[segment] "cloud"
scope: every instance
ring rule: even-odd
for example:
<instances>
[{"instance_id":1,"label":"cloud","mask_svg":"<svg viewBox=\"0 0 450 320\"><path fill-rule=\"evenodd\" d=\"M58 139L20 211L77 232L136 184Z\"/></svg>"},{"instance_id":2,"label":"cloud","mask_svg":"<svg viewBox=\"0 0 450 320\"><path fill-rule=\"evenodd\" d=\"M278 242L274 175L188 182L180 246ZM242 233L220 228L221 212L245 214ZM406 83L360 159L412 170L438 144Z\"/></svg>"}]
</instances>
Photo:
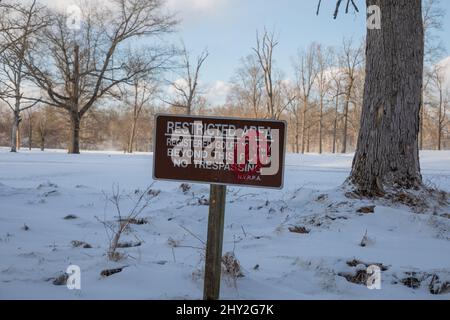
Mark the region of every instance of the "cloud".
<instances>
[{"instance_id":1,"label":"cloud","mask_svg":"<svg viewBox=\"0 0 450 320\"><path fill-rule=\"evenodd\" d=\"M231 0L167 0L167 8L172 11L179 13L183 20L188 20L198 18L198 15L208 15L218 13L222 11L226 5L230 5Z\"/></svg>"},{"instance_id":2,"label":"cloud","mask_svg":"<svg viewBox=\"0 0 450 320\"><path fill-rule=\"evenodd\" d=\"M187 91L188 87L188 85L185 79L180 79L182 78L175 80L173 83L178 87L182 89ZM173 85L168 85L166 91L169 96L175 96L179 93Z\"/></svg>"},{"instance_id":3,"label":"cloud","mask_svg":"<svg viewBox=\"0 0 450 320\"><path fill-rule=\"evenodd\" d=\"M165 7L169 12L176 13L178 17L185 23L191 23L198 20L199 17L204 17L222 13L226 7L231 7L233 0L165 0ZM40 3L48 6L48 7L56 9L62 12L65 12L69 6L74 5L84 8L88 4L93 4L96 6L107 7L112 5L114 1L108 0L52 0L40 0Z\"/></svg>"},{"instance_id":4,"label":"cloud","mask_svg":"<svg viewBox=\"0 0 450 320\"><path fill-rule=\"evenodd\" d=\"M210 10L215 8L221 5L226 1L222 0L167 0L167 6L172 9L180 9L201 10Z\"/></svg>"},{"instance_id":5,"label":"cloud","mask_svg":"<svg viewBox=\"0 0 450 320\"><path fill-rule=\"evenodd\" d=\"M214 105L220 105L224 104L229 93L232 85L224 81L219 80L208 84L200 83L199 89L207 100L210 103ZM172 85L168 85L166 89L166 94L172 98L176 97L178 93L176 89ZM185 80L180 78L173 82L180 88L187 89L187 84Z\"/></svg>"},{"instance_id":6,"label":"cloud","mask_svg":"<svg viewBox=\"0 0 450 320\"><path fill-rule=\"evenodd\" d=\"M218 104L224 104L226 101L227 96L229 93L231 88L231 84L228 83L220 80L219 80L215 82L208 88L206 95L206 99L207 97L208 101L215 105Z\"/></svg>"},{"instance_id":7,"label":"cloud","mask_svg":"<svg viewBox=\"0 0 450 320\"><path fill-rule=\"evenodd\" d=\"M208 10L212 10L226 4L230 0L166 0L166 4L168 8L176 10L199 10L203 11ZM70 5L79 5L84 3L82 2L94 2L91 0L54 0L40 0L41 3L46 4L53 7L64 8ZM113 2L110 0L94 0L105 5Z\"/></svg>"},{"instance_id":8,"label":"cloud","mask_svg":"<svg viewBox=\"0 0 450 320\"><path fill-rule=\"evenodd\" d=\"M65 10L70 6L76 5L78 6L80 5L80 1L78 0L60 0L56 1L48 0L40 0L39 2L48 6L48 7L57 9L61 10Z\"/></svg>"},{"instance_id":9,"label":"cloud","mask_svg":"<svg viewBox=\"0 0 450 320\"><path fill-rule=\"evenodd\" d=\"M85 8L89 6L90 5L105 7L111 6L112 2L108 0L94 0L96 1L88 0L56 0L58 1L52 0L40 0L39 2L49 7L57 10L62 12L66 12L67 9L71 6L77 6L81 8Z\"/></svg>"},{"instance_id":10,"label":"cloud","mask_svg":"<svg viewBox=\"0 0 450 320\"><path fill-rule=\"evenodd\" d=\"M199 9L211 9L216 4L222 1L218 0L168 0L168 6L173 8L177 8L181 7Z\"/></svg>"}]
</instances>

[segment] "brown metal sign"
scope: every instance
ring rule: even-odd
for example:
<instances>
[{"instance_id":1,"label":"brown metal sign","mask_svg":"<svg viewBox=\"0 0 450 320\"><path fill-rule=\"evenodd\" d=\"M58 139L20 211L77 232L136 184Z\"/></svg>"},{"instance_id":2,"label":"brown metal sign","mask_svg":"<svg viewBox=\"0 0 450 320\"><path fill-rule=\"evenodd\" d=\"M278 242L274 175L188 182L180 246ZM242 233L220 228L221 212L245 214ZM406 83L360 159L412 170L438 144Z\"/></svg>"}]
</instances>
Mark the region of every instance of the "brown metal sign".
<instances>
[{"instance_id":1,"label":"brown metal sign","mask_svg":"<svg viewBox=\"0 0 450 320\"><path fill-rule=\"evenodd\" d=\"M181 181L225 185L234 185L282 189L283 183L286 131L286 123L282 121L258 120L193 116L167 115L156 115L153 178L158 180Z\"/></svg>"}]
</instances>

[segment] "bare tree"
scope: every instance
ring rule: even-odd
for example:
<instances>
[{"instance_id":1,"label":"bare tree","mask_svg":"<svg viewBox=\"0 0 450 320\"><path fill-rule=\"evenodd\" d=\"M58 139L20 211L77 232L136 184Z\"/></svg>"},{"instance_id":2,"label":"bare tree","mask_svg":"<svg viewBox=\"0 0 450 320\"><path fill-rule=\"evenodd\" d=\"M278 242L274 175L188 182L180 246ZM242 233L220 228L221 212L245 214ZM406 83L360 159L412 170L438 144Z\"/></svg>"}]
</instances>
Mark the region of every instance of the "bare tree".
<instances>
[{"instance_id":1,"label":"bare tree","mask_svg":"<svg viewBox=\"0 0 450 320\"><path fill-rule=\"evenodd\" d=\"M69 114L71 123L69 145L69 153L80 153L80 125L82 117L93 107L96 102L107 94L119 84L129 81L138 75L146 72L153 67L151 63L138 70L126 67L127 56L122 54L121 48L132 40L141 37L159 37L171 31L176 22L172 15L164 13L164 0L111 0L110 7L98 6L94 3L83 9L83 23L80 30L72 30L67 27L65 16L53 11L53 24L41 34L41 43L27 59L27 67L35 82L46 94L46 98L40 100L48 105L63 109Z\"/></svg>"},{"instance_id":2,"label":"bare tree","mask_svg":"<svg viewBox=\"0 0 450 320\"><path fill-rule=\"evenodd\" d=\"M343 73L345 81L345 97L343 115L343 120L344 122L342 136L342 146L341 153L346 153L348 145L347 141L348 137L349 115L349 111L350 105L353 101L352 97L358 70L361 66L363 62L363 51L361 46L354 48L352 40L344 40L343 46L343 50L341 56L341 62L340 64L343 68Z\"/></svg>"},{"instance_id":3,"label":"bare tree","mask_svg":"<svg viewBox=\"0 0 450 320\"><path fill-rule=\"evenodd\" d=\"M169 67L169 62L175 53L172 49L166 50L158 47L155 51L150 48L146 48L140 53L134 53L130 52L127 64L127 68L132 69L128 72L136 74L133 78L117 87L119 88L113 92L113 96L123 103L131 115L126 152L133 153L138 127L138 122L144 110L149 107L151 102L155 100L159 87L159 83L163 74Z\"/></svg>"},{"instance_id":4,"label":"bare tree","mask_svg":"<svg viewBox=\"0 0 450 320\"><path fill-rule=\"evenodd\" d=\"M332 151L333 154L337 153L337 138L338 124L340 116L340 104L341 102L340 97L346 93L343 90L344 85L344 81L341 67L337 66L331 70L331 88L330 90L332 93L331 99L334 100L333 130Z\"/></svg>"},{"instance_id":5,"label":"bare tree","mask_svg":"<svg viewBox=\"0 0 450 320\"><path fill-rule=\"evenodd\" d=\"M20 113L35 106L39 98L32 101L24 99L24 87L27 83L29 76L24 61L25 57L34 43L32 36L47 25L47 21L46 17L42 15L44 9L34 0L28 4L14 3L3 4L3 9L7 9L0 21L0 29L3 30L0 34L0 42L7 44L0 52L0 99L4 101L9 107L13 114L13 123L11 133L11 152L16 152L20 147L20 138L19 129L22 118Z\"/></svg>"},{"instance_id":6,"label":"bare tree","mask_svg":"<svg viewBox=\"0 0 450 320\"><path fill-rule=\"evenodd\" d=\"M317 79L316 83L317 87L317 92L319 100L319 153L322 154L323 152L324 120L325 99L330 90L331 80L329 72L330 72L330 51L322 49L322 48L319 44L316 48L317 66Z\"/></svg>"},{"instance_id":7,"label":"bare tree","mask_svg":"<svg viewBox=\"0 0 450 320\"><path fill-rule=\"evenodd\" d=\"M144 107L148 106L151 101L154 97L155 92L157 89L155 84L151 82L147 82L140 79L135 79L133 82L133 87L134 95L131 101L127 101L127 105L131 106L132 112L131 126L130 130L128 143L127 148L127 153L133 153L133 148L137 131L138 121L143 111Z\"/></svg>"},{"instance_id":8,"label":"bare tree","mask_svg":"<svg viewBox=\"0 0 450 320\"><path fill-rule=\"evenodd\" d=\"M252 114L256 119L262 117L261 108L263 100L264 78L260 64L253 54L241 60L242 66L238 68L232 82L232 87L228 99L235 102L240 108L245 107L250 107Z\"/></svg>"},{"instance_id":9,"label":"bare tree","mask_svg":"<svg viewBox=\"0 0 450 320\"><path fill-rule=\"evenodd\" d=\"M38 114L37 123L37 132L39 140L39 144L41 151L45 151L45 141L47 136L49 132L48 127L48 119L47 112L42 112Z\"/></svg>"},{"instance_id":10,"label":"bare tree","mask_svg":"<svg viewBox=\"0 0 450 320\"><path fill-rule=\"evenodd\" d=\"M274 58L273 56L274 50L278 44L278 41L275 36L275 32L270 33L265 29L261 37L257 31L256 40L256 46L253 50L257 57L259 63L263 71L264 83L265 87L266 99L267 117L271 119L276 119L276 112L274 86Z\"/></svg>"},{"instance_id":11,"label":"bare tree","mask_svg":"<svg viewBox=\"0 0 450 320\"><path fill-rule=\"evenodd\" d=\"M278 80L275 86L276 90L275 91L275 97L274 101L276 106L274 118L276 120L280 120L286 111L297 101L298 93L294 85L287 81L283 80Z\"/></svg>"},{"instance_id":12,"label":"bare tree","mask_svg":"<svg viewBox=\"0 0 450 320\"><path fill-rule=\"evenodd\" d=\"M297 59L294 63L294 67L296 75L298 92L302 105L302 145L301 152L309 151L307 147L309 144L309 130L312 122L307 120L309 111L311 107L311 96L318 74L315 53L316 44L312 44L306 52L299 52Z\"/></svg>"},{"instance_id":13,"label":"bare tree","mask_svg":"<svg viewBox=\"0 0 450 320\"><path fill-rule=\"evenodd\" d=\"M358 12L360 11L356 5L354 0L347 0L345 12L346 14L349 13L349 9L351 5L355 11ZM342 2L342 0L337 0L336 3L335 12L334 10L333 18L336 19L338 15L341 8ZM318 2L317 11L317 15L319 14L322 1L323 0L319 0Z\"/></svg>"},{"instance_id":14,"label":"bare tree","mask_svg":"<svg viewBox=\"0 0 450 320\"><path fill-rule=\"evenodd\" d=\"M20 36L12 38L8 37L4 37L5 34L9 34L13 33L17 34L17 31L23 30L23 23L17 25L17 21L13 21L10 19L11 15L17 14L19 10L19 15L23 8L28 7L29 2L23 5L19 2L5 1L3 2L0 0L0 16L3 18L0 21L0 34L4 35L0 41L0 53L2 53L13 46L18 42L23 40L22 37L28 37L31 33L35 32L35 29L31 28L25 33L22 32ZM36 1L32 1L30 6L34 6Z\"/></svg>"},{"instance_id":15,"label":"bare tree","mask_svg":"<svg viewBox=\"0 0 450 320\"><path fill-rule=\"evenodd\" d=\"M33 137L34 123L35 113L33 109L27 109L27 114L28 130L28 149L31 150L32 150L33 146Z\"/></svg>"},{"instance_id":16,"label":"bare tree","mask_svg":"<svg viewBox=\"0 0 450 320\"><path fill-rule=\"evenodd\" d=\"M424 60L424 33L421 0L366 0L367 8L374 5L379 7L383 24L381 29L368 29L366 44L366 72L362 116L357 148L349 181L355 188L356 193L363 196L381 196L401 190L423 187L419 159L419 146L420 109L422 99ZM342 2L337 0L335 18ZM347 0L347 7L354 2Z\"/></svg>"},{"instance_id":17,"label":"bare tree","mask_svg":"<svg viewBox=\"0 0 450 320\"><path fill-rule=\"evenodd\" d=\"M424 43L425 49L424 53L425 63L428 64L433 64L443 56L445 52L445 48L440 37L437 32L442 31L443 27L443 22L445 18L446 13L444 9L442 8L440 0L423 0L422 5L422 10L424 33L425 40Z\"/></svg>"},{"instance_id":18,"label":"bare tree","mask_svg":"<svg viewBox=\"0 0 450 320\"><path fill-rule=\"evenodd\" d=\"M290 118L289 124L293 125L293 130L291 130L294 135L294 143L293 152L300 153L300 137L302 124L301 117L302 105L301 100L299 96L297 88L292 88L295 97L290 104L287 110L289 112Z\"/></svg>"},{"instance_id":19,"label":"bare tree","mask_svg":"<svg viewBox=\"0 0 450 320\"><path fill-rule=\"evenodd\" d=\"M421 151L424 147L424 126L426 115L426 108L425 95L432 77L428 76L434 72L428 68L429 66L435 64L437 60L441 58L445 50L440 38L435 32L442 31L444 18L446 14L445 10L441 6L440 0L425 0L422 5L423 7L423 21L425 41L425 50L424 55L425 63L424 68L425 68L421 110L420 119L419 147Z\"/></svg>"},{"instance_id":20,"label":"bare tree","mask_svg":"<svg viewBox=\"0 0 450 320\"><path fill-rule=\"evenodd\" d=\"M446 101L446 88L445 83L446 81L444 71L442 66L436 65L433 69L431 75L432 91L431 95L433 100L437 100L436 103L431 103L436 109L436 120L437 124L436 128L437 134L436 149L440 151L442 148L442 144L445 125L447 121L446 115L447 111L447 105L448 101ZM433 96L437 95L437 99Z\"/></svg>"},{"instance_id":21,"label":"bare tree","mask_svg":"<svg viewBox=\"0 0 450 320\"><path fill-rule=\"evenodd\" d=\"M424 78L423 82L422 95L420 111L420 119L419 140L419 150L424 150L425 144L424 145L425 137L425 125L427 114L426 106L427 106L426 96L429 89L432 78L431 76L432 72L428 70L424 70Z\"/></svg>"},{"instance_id":22,"label":"bare tree","mask_svg":"<svg viewBox=\"0 0 450 320\"><path fill-rule=\"evenodd\" d=\"M33 142L37 144L42 151L44 151L46 147L53 148L61 148L64 143L64 141L62 133L66 131L67 124L64 122L65 115L61 109L56 109L51 106L44 105L33 109L33 118L34 122L33 137Z\"/></svg>"},{"instance_id":23,"label":"bare tree","mask_svg":"<svg viewBox=\"0 0 450 320\"><path fill-rule=\"evenodd\" d=\"M193 63L189 52L183 43L182 54L182 62L180 69L179 78L170 84L174 90L176 96L173 101L166 101L171 107L184 109L187 115L192 114L196 99L199 95L199 79L202 68L209 55L208 51L205 49L201 54L197 56L196 61Z\"/></svg>"},{"instance_id":24,"label":"bare tree","mask_svg":"<svg viewBox=\"0 0 450 320\"><path fill-rule=\"evenodd\" d=\"M422 184L422 177L420 171L418 142L420 111L423 82L424 36L421 0L367 0L367 6L378 5L381 11L383 24L381 30L368 30L366 44L366 74L361 129L359 134L358 145L350 178L359 194L366 196L376 196L402 189L420 188Z\"/></svg>"}]
</instances>

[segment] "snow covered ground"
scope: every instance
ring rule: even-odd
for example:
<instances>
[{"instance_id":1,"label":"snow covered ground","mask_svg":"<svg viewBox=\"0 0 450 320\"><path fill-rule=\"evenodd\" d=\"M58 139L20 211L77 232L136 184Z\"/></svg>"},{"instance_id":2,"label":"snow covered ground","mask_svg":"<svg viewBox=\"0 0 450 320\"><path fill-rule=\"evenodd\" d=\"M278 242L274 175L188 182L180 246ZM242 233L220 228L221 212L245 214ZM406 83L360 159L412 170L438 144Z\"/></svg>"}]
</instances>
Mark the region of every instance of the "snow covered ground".
<instances>
[{"instance_id":1,"label":"snow covered ground","mask_svg":"<svg viewBox=\"0 0 450 320\"><path fill-rule=\"evenodd\" d=\"M62 151L25 151L11 155L6 148L0 148L0 299L201 299L203 284L202 275L208 208L204 203L210 193L207 185L194 185L184 193L179 183L157 182L152 186L155 197L141 215L149 223L133 226L121 241L142 242L141 246L119 250L128 257L120 262L110 262L107 258L108 238L102 221L116 221L118 212L105 199L105 195L111 195L115 186L130 196L151 186L152 154L125 155L111 152L68 155ZM383 204L346 198L339 187L348 175L352 159L352 155L288 155L283 191L228 187L225 229L224 252L234 252L241 265L244 276L236 281L225 275L222 283L221 298L229 299L450 299L450 294L432 295L428 287L436 274L442 284L450 280L450 208L443 208L432 214L416 214L404 206L388 207ZM429 185L450 191L450 152L423 152L422 157L422 170ZM353 275L364 268L363 262L367 265L378 263L386 267L382 274L382 290L369 290L366 286L346 281L345 275ZM64 272L69 265L81 266L82 291L74 291L53 284L53 280ZM122 272L106 277L100 276L101 270L125 267ZM124 197L120 203L123 214L134 205L131 199ZM357 213L358 208L376 205L374 213ZM73 247L73 240L89 243L93 248ZM296 227L304 227L309 233L303 234L289 231ZM365 247L359 246L366 232L368 240ZM72 214L76 219L63 219Z\"/></svg>"}]
</instances>

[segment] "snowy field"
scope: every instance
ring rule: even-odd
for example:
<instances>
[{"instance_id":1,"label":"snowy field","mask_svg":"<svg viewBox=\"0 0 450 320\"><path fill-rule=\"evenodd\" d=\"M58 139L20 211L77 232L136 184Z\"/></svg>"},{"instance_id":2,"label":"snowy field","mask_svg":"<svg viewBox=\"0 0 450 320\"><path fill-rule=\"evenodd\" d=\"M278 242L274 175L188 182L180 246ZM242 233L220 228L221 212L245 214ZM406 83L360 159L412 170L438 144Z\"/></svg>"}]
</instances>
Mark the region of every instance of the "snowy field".
<instances>
[{"instance_id":1,"label":"snowy field","mask_svg":"<svg viewBox=\"0 0 450 320\"><path fill-rule=\"evenodd\" d=\"M131 227L121 241L142 244L138 247L119 249L126 257L118 263L107 260L108 237L102 221L117 221L117 210L104 199L117 185L122 192L121 211L125 214L134 204L126 195L145 190L152 182L152 154L125 155L118 153L85 153L81 155L68 155L62 151L24 151L13 155L5 148L0 148L0 299L201 299L203 286L204 244L207 223L209 187L205 185L194 185L184 193L179 183L157 182L152 186L154 198L141 215L148 223ZM220 297L229 299L450 299L450 294L431 295L429 285L437 275L441 284L450 281L450 208L441 209L434 213L422 214L414 213L405 206L390 208L378 203L346 198L339 188L349 173L352 155L288 155L283 191L228 187L225 229L224 252L233 252L241 265L243 276L235 281L225 274ZM422 169L427 184L450 191L450 152L423 152ZM383 264L382 290L369 290L366 286L349 282L344 276L355 274L367 264ZM82 291L74 291L53 284L54 279L61 275L69 265L81 266ZM125 267L122 272L106 277L99 275L103 270ZM359 208L376 205L374 213L357 213ZM92 248L74 247L72 240L89 244ZM309 233L291 232L296 227L304 227ZM367 232L366 247L359 246ZM63 219L71 214L76 219Z\"/></svg>"}]
</instances>

